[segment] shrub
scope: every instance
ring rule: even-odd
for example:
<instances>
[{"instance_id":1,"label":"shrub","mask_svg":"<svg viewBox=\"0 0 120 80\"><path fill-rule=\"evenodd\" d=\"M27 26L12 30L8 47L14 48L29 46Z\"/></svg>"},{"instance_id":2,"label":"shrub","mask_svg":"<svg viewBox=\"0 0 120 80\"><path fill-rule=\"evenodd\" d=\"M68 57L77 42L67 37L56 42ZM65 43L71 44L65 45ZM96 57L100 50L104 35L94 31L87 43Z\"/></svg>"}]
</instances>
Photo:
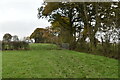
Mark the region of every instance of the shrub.
<instances>
[{"instance_id":1,"label":"shrub","mask_svg":"<svg viewBox=\"0 0 120 80\"><path fill-rule=\"evenodd\" d=\"M29 44L23 41L19 41L17 42L2 42L2 50L25 50L29 49Z\"/></svg>"},{"instance_id":2,"label":"shrub","mask_svg":"<svg viewBox=\"0 0 120 80\"><path fill-rule=\"evenodd\" d=\"M90 52L90 48L88 43L83 43L85 44L81 43L78 43L76 46L75 50L77 51L89 53Z\"/></svg>"},{"instance_id":3,"label":"shrub","mask_svg":"<svg viewBox=\"0 0 120 80\"><path fill-rule=\"evenodd\" d=\"M63 49L69 49L69 43L62 43L61 46Z\"/></svg>"},{"instance_id":4,"label":"shrub","mask_svg":"<svg viewBox=\"0 0 120 80\"><path fill-rule=\"evenodd\" d=\"M2 41L0 41L0 50L2 50Z\"/></svg>"},{"instance_id":5,"label":"shrub","mask_svg":"<svg viewBox=\"0 0 120 80\"><path fill-rule=\"evenodd\" d=\"M101 44L97 44L97 46L95 47L92 45L88 43L83 44L81 43L82 44L77 44L76 47L75 51L86 52L92 54L103 56L116 59L119 59L119 57L118 53L120 53L118 50L119 44L110 44L112 43L107 44L105 43Z\"/></svg>"}]
</instances>

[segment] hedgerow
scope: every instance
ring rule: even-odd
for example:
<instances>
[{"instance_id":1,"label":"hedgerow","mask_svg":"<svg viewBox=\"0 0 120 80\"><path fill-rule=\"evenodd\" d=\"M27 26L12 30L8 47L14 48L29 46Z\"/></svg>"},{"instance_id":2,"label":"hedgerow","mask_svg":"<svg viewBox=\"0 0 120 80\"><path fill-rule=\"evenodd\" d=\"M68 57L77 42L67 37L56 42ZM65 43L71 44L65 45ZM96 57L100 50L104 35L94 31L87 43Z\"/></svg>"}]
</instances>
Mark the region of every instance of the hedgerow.
<instances>
[{"instance_id":1,"label":"hedgerow","mask_svg":"<svg viewBox=\"0 0 120 80\"><path fill-rule=\"evenodd\" d=\"M29 49L29 43L22 41L17 41L19 42L12 41L14 42L2 42L2 50L25 50Z\"/></svg>"}]
</instances>

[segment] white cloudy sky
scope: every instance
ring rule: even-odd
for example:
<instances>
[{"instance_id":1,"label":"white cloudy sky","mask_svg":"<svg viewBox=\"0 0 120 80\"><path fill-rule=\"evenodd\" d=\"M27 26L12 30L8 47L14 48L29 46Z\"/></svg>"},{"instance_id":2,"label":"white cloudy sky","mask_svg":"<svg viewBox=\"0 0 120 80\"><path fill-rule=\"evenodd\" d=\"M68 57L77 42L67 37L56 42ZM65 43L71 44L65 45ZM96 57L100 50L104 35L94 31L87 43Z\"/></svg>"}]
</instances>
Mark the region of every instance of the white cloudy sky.
<instances>
[{"instance_id":1,"label":"white cloudy sky","mask_svg":"<svg viewBox=\"0 0 120 80\"><path fill-rule=\"evenodd\" d=\"M41 5L43 1L44 0L0 0L0 40L1 40L3 35L6 33L10 33L12 35L18 35L21 39L21 37L28 36L38 27L46 27L50 25L47 21L48 20L42 19L38 19L37 16L37 10Z\"/></svg>"}]
</instances>

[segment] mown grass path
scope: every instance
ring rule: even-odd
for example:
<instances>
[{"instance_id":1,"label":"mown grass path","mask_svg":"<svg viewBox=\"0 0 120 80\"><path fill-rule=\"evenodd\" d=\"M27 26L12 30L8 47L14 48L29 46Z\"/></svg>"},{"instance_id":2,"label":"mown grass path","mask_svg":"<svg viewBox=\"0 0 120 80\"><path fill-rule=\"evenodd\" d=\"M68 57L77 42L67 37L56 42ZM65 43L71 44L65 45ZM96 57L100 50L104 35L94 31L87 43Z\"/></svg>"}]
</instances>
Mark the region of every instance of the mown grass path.
<instances>
[{"instance_id":1,"label":"mown grass path","mask_svg":"<svg viewBox=\"0 0 120 80\"><path fill-rule=\"evenodd\" d=\"M25 51L4 51L2 56L3 58L3 67L2 65L3 71L3 75L2 73L3 78L118 78L118 60L113 59L104 57L103 56L99 56L83 53L67 50L60 50L56 45L48 44L30 44L31 50Z\"/></svg>"}]
</instances>

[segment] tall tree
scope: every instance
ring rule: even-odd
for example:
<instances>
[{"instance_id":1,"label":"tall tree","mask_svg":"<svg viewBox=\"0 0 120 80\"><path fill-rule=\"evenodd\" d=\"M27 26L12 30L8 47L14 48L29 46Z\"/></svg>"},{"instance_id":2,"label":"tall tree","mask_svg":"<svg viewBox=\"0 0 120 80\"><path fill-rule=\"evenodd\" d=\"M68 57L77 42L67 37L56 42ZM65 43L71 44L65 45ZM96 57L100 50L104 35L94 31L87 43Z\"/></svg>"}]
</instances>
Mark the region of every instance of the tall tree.
<instances>
[{"instance_id":1,"label":"tall tree","mask_svg":"<svg viewBox=\"0 0 120 80\"><path fill-rule=\"evenodd\" d=\"M35 30L30 36L31 40L33 38L35 41L35 43L42 43L44 40L43 36L42 38L44 32L46 31L46 30L42 28L39 28L35 29Z\"/></svg>"},{"instance_id":2,"label":"tall tree","mask_svg":"<svg viewBox=\"0 0 120 80\"><path fill-rule=\"evenodd\" d=\"M78 9L79 5L78 7L75 3L60 3L52 4L54 3L49 3L45 5L47 6L43 8L42 6L39 10L38 8L39 12L40 18L44 16L47 17L49 17L49 21L53 24L54 27L57 23L57 27L59 24L60 32L61 30L60 34L61 33L60 35L62 36L64 35L68 37L66 38L70 40L62 40L62 42L64 42L68 41L69 44L70 42L71 47L75 45L74 44L76 40L76 31L75 33L76 29L76 28L74 27L79 26L75 24L77 19L78 20L80 21L78 17L77 18L78 14L75 13L79 13ZM53 9L49 9L49 7L46 7L51 5L53 5L51 6L55 5L58 4L57 6L53 7Z\"/></svg>"},{"instance_id":3,"label":"tall tree","mask_svg":"<svg viewBox=\"0 0 120 80\"><path fill-rule=\"evenodd\" d=\"M118 23L118 19L120 18L116 17L119 15L119 7L115 7L115 6L119 6L119 3L111 3L113 2L105 3L100 2L94 3L91 2L87 3L82 2L78 3L71 3L67 2L69 3L45 3L42 7L38 9L39 13L38 12L39 18L48 18L51 23L53 27L55 27L60 30L60 32L59 36L62 36L59 38L63 38L62 41L64 42L68 42L72 48L75 48L76 42L83 44L83 45L86 44L86 39L89 38L90 40L90 48L94 48L97 47L98 38L96 36L97 33L100 32L107 34L109 31L110 30L114 29L113 31L117 29L118 28L114 26L119 26ZM103 41L105 41L108 39L105 40L105 35ZM110 36L108 40L112 39L110 38ZM114 5L114 6L111 5L115 4Z\"/></svg>"},{"instance_id":4,"label":"tall tree","mask_svg":"<svg viewBox=\"0 0 120 80\"><path fill-rule=\"evenodd\" d=\"M12 36L12 41L19 41L19 39L17 35L13 35L15 36Z\"/></svg>"},{"instance_id":5,"label":"tall tree","mask_svg":"<svg viewBox=\"0 0 120 80\"><path fill-rule=\"evenodd\" d=\"M3 36L3 41L10 42L12 37L11 34L7 33Z\"/></svg>"}]
</instances>

